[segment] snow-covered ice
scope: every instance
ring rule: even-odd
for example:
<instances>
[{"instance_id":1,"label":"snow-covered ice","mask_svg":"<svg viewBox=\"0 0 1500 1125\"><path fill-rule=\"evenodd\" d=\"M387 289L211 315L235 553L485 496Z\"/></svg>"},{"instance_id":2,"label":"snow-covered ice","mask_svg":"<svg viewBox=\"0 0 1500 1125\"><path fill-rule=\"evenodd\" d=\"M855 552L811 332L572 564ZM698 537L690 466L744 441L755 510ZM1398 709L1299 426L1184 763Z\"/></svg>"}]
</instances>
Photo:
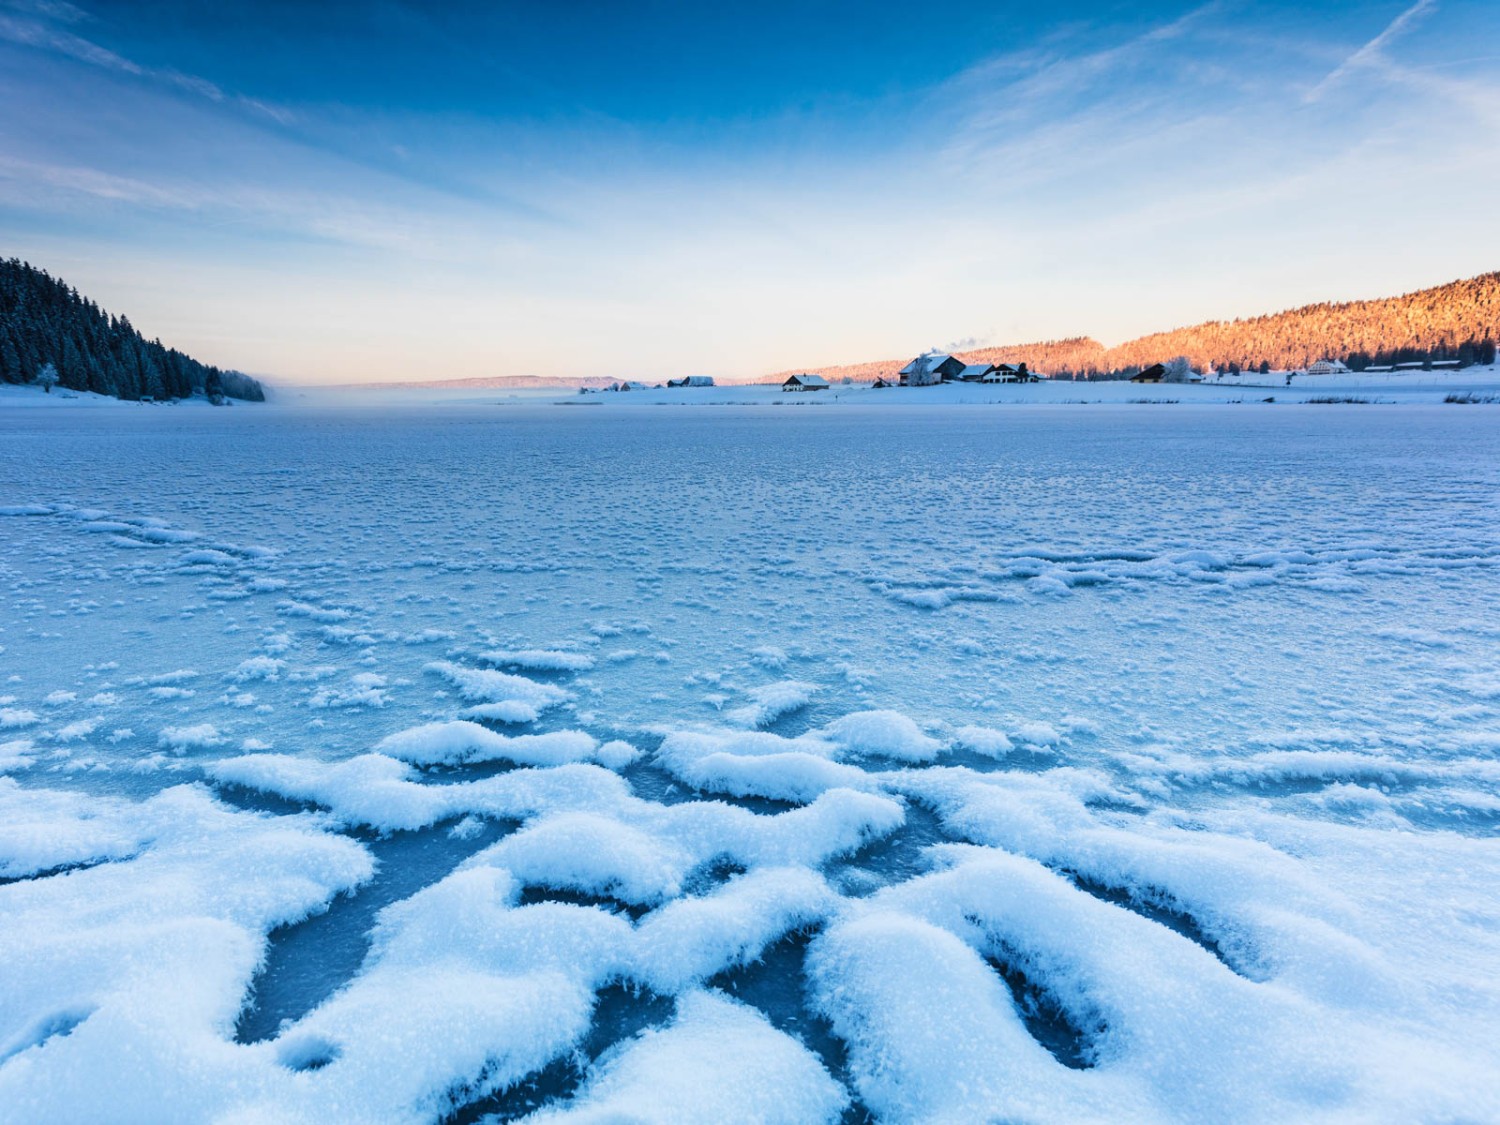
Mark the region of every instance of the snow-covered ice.
<instances>
[{"instance_id":1,"label":"snow-covered ice","mask_svg":"<svg viewBox=\"0 0 1500 1125\"><path fill-rule=\"evenodd\" d=\"M772 390L724 387L688 401L665 392L497 403L341 408L0 410L0 1121L451 1122L1500 1121L1500 625L1500 406L1442 404L1443 380L1366 388L1389 406L1264 404L1245 387L1104 388L1084 406L1065 387L832 392L781 410Z\"/></svg>"}]
</instances>

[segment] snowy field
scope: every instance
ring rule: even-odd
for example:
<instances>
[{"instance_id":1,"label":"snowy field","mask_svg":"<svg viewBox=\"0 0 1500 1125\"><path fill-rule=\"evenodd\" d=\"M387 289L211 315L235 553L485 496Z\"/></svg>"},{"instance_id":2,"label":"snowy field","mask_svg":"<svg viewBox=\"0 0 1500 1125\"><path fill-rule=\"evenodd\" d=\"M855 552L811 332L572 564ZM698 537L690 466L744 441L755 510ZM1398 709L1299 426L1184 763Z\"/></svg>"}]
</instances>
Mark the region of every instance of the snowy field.
<instances>
[{"instance_id":1,"label":"snowy field","mask_svg":"<svg viewBox=\"0 0 1500 1125\"><path fill-rule=\"evenodd\" d=\"M830 409L631 410L624 395L472 406L39 409L0 402L0 1114L4 1122L1215 1122L1500 1121L1500 407L1408 403L1386 407L1208 404L1223 388L1130 387L1176 405L865 406L876 396L956 395L971 388L870 392Z\"/></svg>"}]
</instances>

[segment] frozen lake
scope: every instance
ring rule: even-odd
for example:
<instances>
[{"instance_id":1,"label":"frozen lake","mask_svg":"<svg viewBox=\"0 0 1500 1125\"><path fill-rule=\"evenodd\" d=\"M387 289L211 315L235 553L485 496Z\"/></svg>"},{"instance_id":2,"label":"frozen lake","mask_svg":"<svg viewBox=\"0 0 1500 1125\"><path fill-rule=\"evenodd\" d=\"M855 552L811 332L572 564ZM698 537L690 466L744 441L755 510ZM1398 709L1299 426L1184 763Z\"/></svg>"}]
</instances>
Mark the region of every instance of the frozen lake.
<instances>
[{"instance_id":1,"label":"frozen lake","mask_svg":"<svg viewBox=\"0 0 1500 1125\"><path fill-rule=\"evenodd\" d=\"M1500 1120L1500 407L1252 405L593 409L527 403L376 410L286 407L0 411L0 1120L439 1121L1045 1121Z\"/></svg>"}]
</instances>

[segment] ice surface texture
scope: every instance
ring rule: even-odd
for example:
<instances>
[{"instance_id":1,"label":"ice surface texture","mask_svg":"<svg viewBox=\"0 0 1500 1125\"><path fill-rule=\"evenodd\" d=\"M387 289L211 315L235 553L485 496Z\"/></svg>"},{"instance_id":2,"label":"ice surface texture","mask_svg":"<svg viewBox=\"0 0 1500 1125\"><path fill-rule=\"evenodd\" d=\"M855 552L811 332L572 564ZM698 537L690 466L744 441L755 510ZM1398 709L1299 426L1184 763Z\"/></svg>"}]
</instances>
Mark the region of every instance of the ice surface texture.
<instances>
[{"instance_id":1,"label":"ice surface texture","mask_svg":"<svg viewBox=\"0 0 1500 1125\"><path fill-rule=\"evenodd\" d=\"M501 1122L1500 1121L1500 765L1500 629L1500 416L1482 409L1095 406L583 411L542 405L410 412L0 411L0 1121ZM140 487L142 463L173 467Z\"/></svg>"}]
</instances>

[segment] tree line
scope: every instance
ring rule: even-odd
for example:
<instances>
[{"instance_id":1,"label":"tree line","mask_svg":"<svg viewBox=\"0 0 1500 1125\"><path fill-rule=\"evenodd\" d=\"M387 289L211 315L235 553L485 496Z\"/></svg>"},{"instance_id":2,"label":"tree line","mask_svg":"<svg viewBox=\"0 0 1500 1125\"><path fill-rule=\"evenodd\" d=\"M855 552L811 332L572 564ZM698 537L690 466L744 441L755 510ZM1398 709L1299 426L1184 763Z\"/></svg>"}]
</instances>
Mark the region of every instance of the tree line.
<instances>
[{"instance_id":1,"label":"tree line","mask_svg":"<svg viewBox=\"0 0 1500 1125\"><path fill-rule=\"evenodd\" d=\"M1495 362L1500 330L1500 271L1394 297L1341 303L1324 302L1259 317L1210 322L1144 336L1109 349L1089 336L967 351L960 358L969 363L1027 363L1032 370L1055 377L1087 379L1126 378L1151 365L1184 355L1197 370L1300 370L1321 359L1340 360L1357 371L1375 365L1444 360L1483 364ZM833 381L846 376L858 379L890 378L909 358L833 367L809 368Z\"/></svg>"},{"instance_id":2,"label":"tree line","mask_svg":"<svg viewBox=\"0 0 1500 1125\"><path fill-rule=\"evenodd\" d=\"M18 259L0 260L0 381L15 384L53 381L65 388L133 400L170 400L198 394L264 402L264 391L256 380L239 372L206 365L156 340L146 340L124 316L112 317L61 280Z\"/></svg>"}]
</instances>

